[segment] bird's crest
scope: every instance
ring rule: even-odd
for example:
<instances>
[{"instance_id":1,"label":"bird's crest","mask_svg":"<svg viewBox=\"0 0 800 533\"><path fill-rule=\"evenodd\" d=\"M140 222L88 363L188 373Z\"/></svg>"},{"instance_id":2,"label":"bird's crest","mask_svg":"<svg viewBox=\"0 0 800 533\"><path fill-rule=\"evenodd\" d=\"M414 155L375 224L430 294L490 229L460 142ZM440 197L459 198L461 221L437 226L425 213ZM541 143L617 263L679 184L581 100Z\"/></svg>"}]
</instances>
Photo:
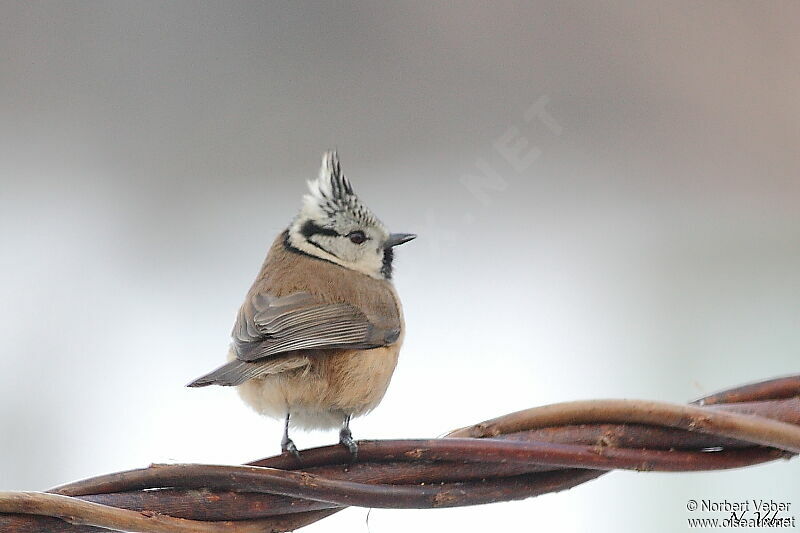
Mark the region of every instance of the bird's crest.
<instances>
[{"instance_id":1,"label":"bird's crest","mask_svg":"<svg viewBox=\"0 0 800 533\"><path fill-rule=\"evenodd\" d=\"M326 226L332 223L335 219L344 215L356 220L365 224L381 224L367 207L363 204L355 193L351 184L341 170L337 151L324 152L318 178L308 182L309 192L303 198L303 207L300 216L313 220L322 226Z\"/></svg>"}]
</instances>

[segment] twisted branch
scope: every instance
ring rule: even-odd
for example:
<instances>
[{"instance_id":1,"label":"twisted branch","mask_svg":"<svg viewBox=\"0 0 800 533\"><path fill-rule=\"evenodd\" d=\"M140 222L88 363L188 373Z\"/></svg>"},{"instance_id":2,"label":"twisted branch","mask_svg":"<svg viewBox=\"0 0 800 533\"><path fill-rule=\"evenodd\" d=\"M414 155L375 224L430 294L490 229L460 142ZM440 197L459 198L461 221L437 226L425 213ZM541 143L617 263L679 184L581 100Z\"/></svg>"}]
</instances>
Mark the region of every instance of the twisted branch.
<instances>
[{"instance_id":1,"label":"twisted branch","mask_svg":"<svg viewBox=\"0 0 800 533\"><path fill-rule=\"evenodd\" d=\"M626 400L603 400L568 402L520 411L454 431L444 439L359 442L359 461L350 465L350 455L341 445L304 450L300 462L287 453L241 466L166 464L101 476L55 488L48 493L0 493L0 530L15 533L42 531L84 533L114 530L150 533L286 531L317 521L349 505L392 508L426 508L459 506L521 499L570 488L616 469L655 471L691 471L716 470L754 465L800 453L800 374L720 392L684 406L658 402Z\"/></svg>"}]
</instances>

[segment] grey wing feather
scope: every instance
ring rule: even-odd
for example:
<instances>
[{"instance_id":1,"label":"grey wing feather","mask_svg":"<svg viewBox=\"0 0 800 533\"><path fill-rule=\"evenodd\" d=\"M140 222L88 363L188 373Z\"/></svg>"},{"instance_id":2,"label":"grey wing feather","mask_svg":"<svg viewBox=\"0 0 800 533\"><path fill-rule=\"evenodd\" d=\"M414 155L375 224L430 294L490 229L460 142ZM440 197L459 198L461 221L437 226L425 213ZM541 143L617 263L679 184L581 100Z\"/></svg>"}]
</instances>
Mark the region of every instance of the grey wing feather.
<instances>
[{"instance_id":1,"label":"grey wing feather","mask_svg":"<svg viewBox=\"0 0 800 533\"><path fill-rule=\"evenodd\" d=\"M299 292L283 297L274 297L264 293L258 293L247 299L240 310L232 334L235 359L210 373L190 383L188 387L200 387L211 385L235 386L255 377L283 372L309 364L308 354L286 353L298 350L337 348L370 349L396 342L400 332L399 318L394 317L372 320L359 308L345 303L324 303L309 293Z\"/></svg>"},{"instance_id":2,"label":"grey wing feather","mask_svg":"<svg viewBox=\"0 0 800 533\"><path fill-rule=\"evenodd\" d=\"M303 356L268 359L264 361L248 362L235 359L210 373L197 379L188 385L188 387L202 387L210 385L234 386L239 385L250 379L260 376L278 373L302 367L308 364L307 358Z\"/></svg>"},{"instance_id":3,"label":"grey wing feather","mask_svg":"<svg viewBox=\"0 0 800 533\"><path fill-rule=\"evenodd\" d=\"M233 336L237 357L240 361L253 361L278 354L296 350L328 348L372 348L392 343L399 337L399 326L387 329L378 327L357 307L344 303L324 303L309 293L300 292L277 298L264 293L259 293L248 299L240 310L233 332Z\"/></svg>"}]
</instances>

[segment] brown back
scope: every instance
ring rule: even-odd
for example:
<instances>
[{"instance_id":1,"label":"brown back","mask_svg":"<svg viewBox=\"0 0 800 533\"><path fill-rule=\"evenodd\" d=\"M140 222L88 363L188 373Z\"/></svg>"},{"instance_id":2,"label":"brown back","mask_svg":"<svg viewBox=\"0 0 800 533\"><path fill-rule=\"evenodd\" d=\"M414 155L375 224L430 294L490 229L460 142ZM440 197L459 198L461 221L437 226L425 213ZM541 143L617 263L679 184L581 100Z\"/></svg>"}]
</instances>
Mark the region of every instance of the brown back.
<instances>
[{"instance_id":1,"label":"brown back","mask_svg":"<svg viewBox=\"0 0 800 533\"><path fill-rule=\"evenodd\" d=\"M329 303L346 303L357 307L363 311L377 327L390 329L402 324L402 314L395 290L390 281L376 279L362 273L350 270L336 264L287 249L284 244L287 232L283 232L275 240L259 273L248 294L248 298L252 298L256 293L265 292L276 297L282 297L297 292L308 292Z\"/></svg>"}]
</instances>

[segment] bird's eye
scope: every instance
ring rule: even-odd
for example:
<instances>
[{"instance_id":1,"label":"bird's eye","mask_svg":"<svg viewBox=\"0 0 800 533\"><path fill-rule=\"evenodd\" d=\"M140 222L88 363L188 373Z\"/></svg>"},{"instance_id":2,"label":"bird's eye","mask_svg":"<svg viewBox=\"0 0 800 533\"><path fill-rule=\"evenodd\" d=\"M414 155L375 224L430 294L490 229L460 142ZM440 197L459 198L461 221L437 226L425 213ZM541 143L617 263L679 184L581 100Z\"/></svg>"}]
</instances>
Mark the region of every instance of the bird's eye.
<instances>
[{"instance_id":1,"label":"bird's eye","mask_svg":"<svg viewBox=\"0 0 800 533\"><path fill-rule=\"evenodd\" d=\"M363 231L358 230L356 231L350 232L347 236L353 243L357 244L361 244L365 242L367 238Z\"/></svg>"}]
</instances>

